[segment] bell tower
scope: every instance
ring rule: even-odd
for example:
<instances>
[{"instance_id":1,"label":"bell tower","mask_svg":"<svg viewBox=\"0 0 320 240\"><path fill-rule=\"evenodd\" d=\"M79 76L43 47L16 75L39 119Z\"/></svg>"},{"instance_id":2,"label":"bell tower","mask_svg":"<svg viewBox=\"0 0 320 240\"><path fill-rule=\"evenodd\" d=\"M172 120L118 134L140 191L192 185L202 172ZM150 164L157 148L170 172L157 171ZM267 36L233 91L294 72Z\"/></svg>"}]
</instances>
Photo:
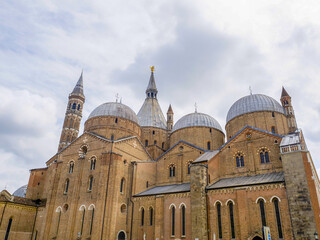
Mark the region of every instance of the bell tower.
<instances>
[{"instance_id":1,"label":"bell tower","mask_svg":"<svg viewBox=\"0 0 320 240\"><path fill-rule=\"evenodd\" d=\"M83 106L85 101L85 97L83 91L83 71L76 85L73 90L69 95L67 107L63 126L60 139L58 150L59 151L65 147L77 138L79 133L80 123L82 118L82 114Z\"/></svg>"},{"instance_id":2,"label":"bell tower","mask_svg":"<svg viewBox=\"0 0 320 240\"><path fill-rule=\"evenodd\" d=\"M173 116L174 114L170 103L167 113L167 128L170 132L172 130L173 126Z\"/></svg>"},{"instance_id":3,"label":"bell tower","mask_svg":"<svg viewBox=\"0 0 320 240\"><path fill-rule=\"evenodd\" d=\"M296 131L297 129L297 125L295 116L292 104L291 103L291 98L289 94L287 92L283 86L282 88L282 92L280 100L285 110L287 117L288 125L289 129L289 133L292 133Z\"/></svg>"}]
</instances>

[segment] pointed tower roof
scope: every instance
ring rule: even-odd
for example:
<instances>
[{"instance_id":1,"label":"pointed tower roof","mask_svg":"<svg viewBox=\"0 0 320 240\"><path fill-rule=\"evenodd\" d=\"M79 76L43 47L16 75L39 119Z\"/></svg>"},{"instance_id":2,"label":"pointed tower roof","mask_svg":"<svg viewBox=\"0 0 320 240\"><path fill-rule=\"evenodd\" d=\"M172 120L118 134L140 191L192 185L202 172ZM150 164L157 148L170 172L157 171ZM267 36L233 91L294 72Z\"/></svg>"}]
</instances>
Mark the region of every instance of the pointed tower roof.
<instances>
[{"instance_id":1,"label":"pointed tower roof","mask_svg":"<svg viewBox=\"0 0 320 240\"><path fill-rule=\"evenodd\" d=\"M289 97L291 96L287 93L287 92L283 86L282 89L281 98L284 97L290 96Z\"/></svg>"},{"instance_id":2,"label":"pointed tower roof","mask_svg":"<svg viewBox=\"0 0 320 240\"><path fill-rule=\"evenodd\" d=\"M79 79L71 94L82 95L84 96L83 89L83 71L82 71Z\"/></svg>"},{"instance_id":3,"label":"pointed tower roof","mask_svg":"<svg viewBox=\"0 0 320 240\"><path fill-rule=\"evenodd\" d=\"M164 116L157 99L157 93L158 93L155 82L154 73L154 67L151 67L151 74L148 86L146 92L146 98L142 106L137 115L138 117L140 126L145 127L155 127L160 128L167 129L166 122Z\"/></svg>"},{"instance_id":4,"label":"pointed tower roof","mask_svg":"<svg viewBox=\"0 0 320 240\"><path fill-rule=\"evenodd\" d=\"M167 113L173 113L172 107L170 103Z\"/></svg>"}]
</instances>

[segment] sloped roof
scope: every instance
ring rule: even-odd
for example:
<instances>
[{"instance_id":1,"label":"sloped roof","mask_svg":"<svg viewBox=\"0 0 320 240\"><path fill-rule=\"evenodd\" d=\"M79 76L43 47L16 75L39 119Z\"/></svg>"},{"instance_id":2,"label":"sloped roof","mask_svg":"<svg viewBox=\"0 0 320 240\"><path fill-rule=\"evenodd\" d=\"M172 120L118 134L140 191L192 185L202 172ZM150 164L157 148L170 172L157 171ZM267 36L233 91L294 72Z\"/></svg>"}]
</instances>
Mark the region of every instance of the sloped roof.
<instances>
[{"instance_id":1,"label":"sloped roof","mask_svg":"<svg viewBox=\"0 0 320 240\"><path fill-rule=\"evenodd\" d=\"M138 194L134 195L134 197L147 196L153 195L166 194L184 192L189 192L190 190L190 183L184 183L180 184L176 184L160 186L154 187Z\"/></svg>"},{"instance_id":2,"label":"sloped roof","mask_svg":"<svg viewBox=\"0 0 320 240\"><path fill-rule=\"evenodd\" d=\"M193 163L197 163L207 161L214 157L218 152L219 154L219 150L214 150L216 151L210 151L206 152L200 156L194 161L193 162Z\"/></svg>"},{"instance_id":3,"label":"sloped roof","mask_svg":"<svg viewBox=\"0 0 320 240\"><path fill-rule=\"evenodd\" d=\"M250 176L244 176L229 178L221 179L214 183L208 186L207 189L216 189L227 188L254 185L272 183L283 182L285 181L283 172L273 172L275 173L270 173L254 175Z\"/></svg>"},{"instance_id":4,"label":"sloped roof","mask_svg":"<svg viewBox=\"0 0 320 240\"><path fill-rule=\"evenodd\" d=\"M165 129L167 129L166 121L160 106L157 99L155 98L146 98L142 106L137 115L139 123L140 126L145 127L155 127Z\"/></svg>"}]
</instances>

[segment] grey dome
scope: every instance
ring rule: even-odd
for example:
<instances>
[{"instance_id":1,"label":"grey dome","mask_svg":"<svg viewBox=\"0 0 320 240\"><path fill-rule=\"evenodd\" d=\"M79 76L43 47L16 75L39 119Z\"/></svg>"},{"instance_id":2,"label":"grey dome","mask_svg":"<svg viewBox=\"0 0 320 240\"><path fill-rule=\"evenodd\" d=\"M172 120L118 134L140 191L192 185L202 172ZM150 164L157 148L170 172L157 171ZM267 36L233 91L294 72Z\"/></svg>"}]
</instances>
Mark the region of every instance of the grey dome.
<instances>
[{"instance_id":1,"label":"grey dome","mask_svg":"<svg viewBox=\"0 0 320 240\"><path fill-rule=\"evenodd\" d=\"M173 132L180 129L188 127L205 127L214 128L222 132L224 132L223 131L220 125L217 120L212 117L208 115L203 113L199 113L195 112L195 113L188 114L179 119L174 126L172 130L172 132Z\"/></svg>"},{"instance_id":2,"label":"grey dome","mask_svg":"<svg viewBox=\"0 0 320 240\"><path fill-rule=\"evenodd\" d=\"M279 105L281 104L271 97L261 94L252 94L239 99L233 104L228 112L226 121L228 122L234 118L243 114L248 113L262 111L267 111L278 112L284 114L285 114L284 109L281 105Z\"/></svg>"},{"instance_id":3,"label":"grey dome","mask_svg":"<svg viewBox=\"0 0 320 240\"><path fill-rule=\"evenodd\" d=\"M152 98L146 98L146 99L137 116L138 116L140 126L145 127L155 127L165 129L167 129L166 122L165 118L157 100L158 99Z\"/></svg>"},{"instance_id":4,"label":"grey dome","mask_svg":"<svg viewBox=\"0 0 320 240\"><path fill-rule=\"evenodd\" d=\"M133 110L129 107L121 103L113 102L108 102L110 103L105 103L99 106L92 111L88 118L88 120L91 118L101 116L111 116L124 118L135 122L138 124L138 120L137 116Z\"/></svg>"},{"instance_id":5,"label":"grey dome","mask_svg":"<svg viewBox=\"0 0 320 240\"><path fill-rule=\"evenodd\" d=\"M25 185L21 187L16 190L13 194L15 196L20 197L24 197L26 196L27 186L28 185Z\"/></svg>"}]
</instances>

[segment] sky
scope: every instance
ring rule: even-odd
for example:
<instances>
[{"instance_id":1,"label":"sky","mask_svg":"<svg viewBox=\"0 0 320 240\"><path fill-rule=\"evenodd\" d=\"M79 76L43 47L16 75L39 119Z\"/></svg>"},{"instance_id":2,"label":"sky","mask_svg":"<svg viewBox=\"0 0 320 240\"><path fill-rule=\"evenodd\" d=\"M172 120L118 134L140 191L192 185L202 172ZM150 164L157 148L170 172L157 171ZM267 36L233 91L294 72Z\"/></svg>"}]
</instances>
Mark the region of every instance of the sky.
<instances>
[{"instance_id":1,"label":"sky","mask_svg":"<svg viewBox=\"0 0 320 240\"><path fill-rule=\"evenodd\" d=\"M81 130L92 109L105 102L115 101L117 93L121 96L122 102L138 112L143 103L150 74L150 66L154 65L159 102L164 113L172 103L175 121L194 110L194 104L197 103L198 111L211 115L224 127L228 110L236 100L249 94L249 86L254 93L266 94L279 101L282 85L286 88L292 99L298 125L302 129L316 167L320 172L320 100L318 96L320 87L320 2L316 0L303 1L255 0L175 0L137 0L55 1L37 0L31 1L5 0L1 2L0 15L0 165L0 190L5 188L10 192L28 183L29 169L45 167L45 163L57 150L68 97L83 70L85 101Z\"/></svg>"}]
</instances>

